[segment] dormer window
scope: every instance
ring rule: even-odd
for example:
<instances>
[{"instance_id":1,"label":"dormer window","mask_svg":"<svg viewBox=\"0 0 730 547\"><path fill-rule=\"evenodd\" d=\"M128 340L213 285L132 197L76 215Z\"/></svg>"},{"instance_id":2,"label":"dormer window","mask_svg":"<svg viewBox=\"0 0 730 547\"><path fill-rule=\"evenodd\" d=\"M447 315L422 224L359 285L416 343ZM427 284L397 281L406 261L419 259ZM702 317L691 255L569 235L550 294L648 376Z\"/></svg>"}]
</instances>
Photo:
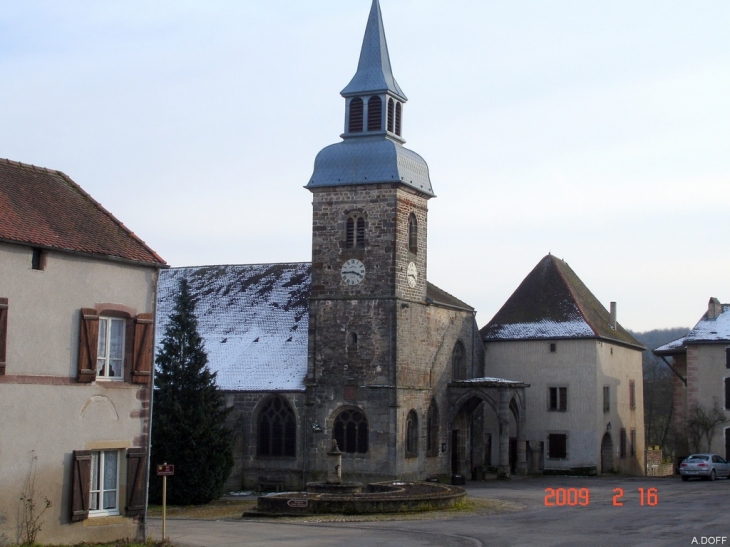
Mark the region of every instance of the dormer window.
<instances>
[{"instance_id":1,"label":"dormer window","mask_svg":"<svg viewBox=\"0 0 730 547\"><path fill-rule=\"evenodd\" d=\"M350 103L349 121L348 128L348 132L353 133L358 133L363 131L363 102L361 98L354 98Z\"/></svg>"},{"instance_id":2,"label":"dormer window","mask_svg":"<svg viewBox=\"0 0 730 547\"><path fill-rule=\"evenodd\" d=\"M378 131L382 130L382 99L378 96L372 96L368 102L368 117L367 131Z\"/></svg>"},{"instance_id":3,"label":"dormer window","mask_svg":"<svg viewBox=\"0 0 730 547\"><path fill-rule=\"evenodd\" d=\"M346 223L345 245L347 249L358 248L365 248L365 218L357 214L353 214L347 218Z\"/></svg>"},{"instance_id":4,"label":"dormer window","mask_svg":"<svg viewBox=\"0 0 730 547\"><path fill-rule=\"evenodd\" d=\"M412 253L417 254L418 250L418 231L417 220L414 213L409 214L408 227L408 237L409 251Z\"/></svg>"}]
</instances>

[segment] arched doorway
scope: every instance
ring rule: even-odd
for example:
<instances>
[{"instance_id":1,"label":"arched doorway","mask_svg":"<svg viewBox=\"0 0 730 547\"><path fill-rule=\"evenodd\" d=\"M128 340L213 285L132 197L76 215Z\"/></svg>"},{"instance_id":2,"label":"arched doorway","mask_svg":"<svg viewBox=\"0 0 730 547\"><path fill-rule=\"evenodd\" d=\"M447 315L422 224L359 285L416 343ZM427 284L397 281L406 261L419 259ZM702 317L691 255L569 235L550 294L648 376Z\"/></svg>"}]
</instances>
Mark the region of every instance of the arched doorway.
<instances>
[{"instance_id":1,"label":"arched doorway","mask_svg":"<svg viewBox=\"0 0 730 547\"><path fill-rule=\"evenodd\" d=\"M613 466L613 444L611 436L609 432L606 432L603 437L601 444L601 473L612 473L614 469Z\"/></svg>"}]
</instances>

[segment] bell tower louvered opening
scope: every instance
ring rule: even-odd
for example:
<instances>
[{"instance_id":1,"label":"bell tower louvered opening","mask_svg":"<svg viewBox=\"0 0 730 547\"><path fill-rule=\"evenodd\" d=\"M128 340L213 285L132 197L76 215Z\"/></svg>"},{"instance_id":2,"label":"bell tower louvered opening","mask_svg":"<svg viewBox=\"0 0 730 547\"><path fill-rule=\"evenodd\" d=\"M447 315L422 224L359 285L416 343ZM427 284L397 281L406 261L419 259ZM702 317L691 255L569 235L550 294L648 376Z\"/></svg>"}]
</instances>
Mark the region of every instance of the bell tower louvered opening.
<instances>
[{"instance_id":1,"label":"bell tower louvered opening","mask_svg":"<svg viewBox=\"0 0 730 547\"><path fill-rule=\"evenodd\" d=\"M395 133L397 136L401 136L401 117L402 109L401 104L402 103L398 102L395 109L396 110L395 119Z\"/></svg>"},{"instance_id":2,"label":"bell tower louvered opening","mask_svg":"<svg viewBox=\"0 0 730 547\"><path fill-rule=\"evenodd\" d=\"M387 131L394 133L394 101L391 97L388 101L387 122Z\"/></svg>"},{"instance_id":3,"label":"bell tower louvered opening","mask_svg":"<svg viewBox=\"0 0 730 547\"><path fill-rule=\"evenodd\" d=\"M382 130L382 102L381 98L377 96L372 96L368 102L368 118L367 131L378 131Z\"/></svg>"},{"instance_id":4,"label":"bell tower louvered opening","mask_svg":"<svg viewBox=\"0 0 730 547\"><path fill-rule=\"evenodd\" d=\"M363 102L361 98L358 97L353 99L350 103L349 117L348 132L353 133L358 133L363 131Z\"/></svg>"}]
</instances>

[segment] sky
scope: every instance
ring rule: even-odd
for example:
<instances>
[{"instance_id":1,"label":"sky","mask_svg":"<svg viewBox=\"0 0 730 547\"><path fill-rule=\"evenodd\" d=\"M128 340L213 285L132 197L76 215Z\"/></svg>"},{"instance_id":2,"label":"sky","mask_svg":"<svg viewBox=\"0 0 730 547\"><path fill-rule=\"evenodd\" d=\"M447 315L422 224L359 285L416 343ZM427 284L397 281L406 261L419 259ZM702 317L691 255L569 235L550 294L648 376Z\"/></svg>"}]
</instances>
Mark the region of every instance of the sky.
<instances>
[{"instance_id":1,"label":"sky","mask_svg":"<svg viewBox=\"0 0 730 547\"><path fill-rule=\"evenodd\" d=\"M436 197L429 202L428 280L478 309L478 325L486 324L538 262L549 252L565 260L604 305L617 301L619 323L636 331L696 324L712 296L730 303L730 38L730 3L726 0L680 1L380 0L393 71L409 102L405 105L403 129L406 145L427 160ZM344 100L339 94L355 73L371 0L229 0L23 0L0 0L0 157L64 171L173 266L307 261L311 260L311 195L306 189L317 151L339 140L344 127Z\"/></svg>"}]
</instances>

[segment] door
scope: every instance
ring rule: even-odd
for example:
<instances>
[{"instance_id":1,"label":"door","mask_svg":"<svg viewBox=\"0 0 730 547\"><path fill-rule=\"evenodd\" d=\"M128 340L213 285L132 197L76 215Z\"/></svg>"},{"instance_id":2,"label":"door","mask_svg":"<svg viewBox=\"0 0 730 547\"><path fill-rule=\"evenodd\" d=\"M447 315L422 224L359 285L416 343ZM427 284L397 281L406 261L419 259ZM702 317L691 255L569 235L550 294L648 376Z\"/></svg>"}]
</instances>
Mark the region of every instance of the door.
<instances>
[{"instance_id":1,"label":"door","mask_svg":"<svg viewBox=\"0 0 730 547\"><path fill-rule=\"evenodd\" d=\"M601 444L601 473L609 473L613 472L613 445L610 433L606 432L603 437Z\"/></svg>"}]
</instances>

